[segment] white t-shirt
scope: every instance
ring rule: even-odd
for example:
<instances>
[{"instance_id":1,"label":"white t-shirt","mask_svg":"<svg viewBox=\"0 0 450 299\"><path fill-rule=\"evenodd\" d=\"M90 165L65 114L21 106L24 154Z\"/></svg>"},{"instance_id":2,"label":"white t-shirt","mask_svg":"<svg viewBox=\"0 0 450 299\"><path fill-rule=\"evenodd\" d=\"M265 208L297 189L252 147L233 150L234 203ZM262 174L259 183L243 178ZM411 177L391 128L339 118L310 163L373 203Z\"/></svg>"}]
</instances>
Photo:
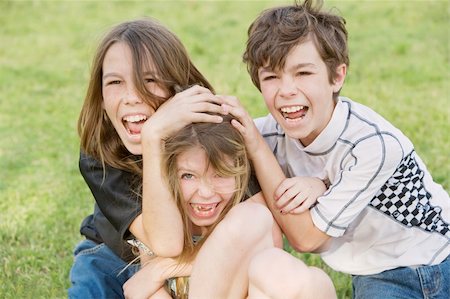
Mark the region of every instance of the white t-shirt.
<instances>
[{"instance_id":1,"label":"white t-shirt","mask_svg":"<svg viewBox=\"0 0 450 299\"><path fill-rule=\"evenodd\" d=\"M306 148L297 140L287 136L271 115L256 119L255 123L274 153L287 177L302 176L314 176L324 181L329 189L319 198L317 203L310 211L314 223L320 230L333 237L330 249L321 254L324 261L335 270L357 275L375 274L386 270L404 266L435 265L444 260L450 253L450 199L448 193L438 184L433 181L423 162L416 153L410 140L391 124L371 109L341 96L337 103L330 122L321 134Z\"/></svg>"}]
</instances>

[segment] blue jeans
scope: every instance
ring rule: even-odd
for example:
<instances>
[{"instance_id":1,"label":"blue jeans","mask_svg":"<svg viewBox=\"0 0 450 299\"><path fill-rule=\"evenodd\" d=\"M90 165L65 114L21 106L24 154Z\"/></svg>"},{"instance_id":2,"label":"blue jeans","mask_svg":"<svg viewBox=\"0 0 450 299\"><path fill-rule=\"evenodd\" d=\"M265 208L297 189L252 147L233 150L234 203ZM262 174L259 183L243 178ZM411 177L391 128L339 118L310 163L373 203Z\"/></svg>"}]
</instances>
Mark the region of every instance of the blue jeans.
<instances>
[{"instance_id":1,"label":"blue jeans","mask_svg":"<svg viewBox=\"0 0 450 299\"><path fill-rule=\"evenodd\" d=\"M139 265L133 264L119 275L119 272L128 265L110 249L104 244L98 244L89 240L84 240L76 246L74 253L74 262L70 274L71 286L68 290L68 298L73 299L79 298L82 299L96 298L94 299L109 298L124 298L122 287L125 282L135 273L139 270Z\"/></svg>"},{"instance_id":2,"label":"blue jeans","mask_svg":"<svg viewBox=\"0 0 450 299\"><path fill-rule=\"evenodd\" d=\"M360 299L389 299L393 298L404 299L406 298L411 299L446 299L450 298L450 256L441 263L433 266L423 266L415 268L404 267L385 271L381 273L372 275L363 275L353 276L353 298Z\"/></svg>"}]
</instances>

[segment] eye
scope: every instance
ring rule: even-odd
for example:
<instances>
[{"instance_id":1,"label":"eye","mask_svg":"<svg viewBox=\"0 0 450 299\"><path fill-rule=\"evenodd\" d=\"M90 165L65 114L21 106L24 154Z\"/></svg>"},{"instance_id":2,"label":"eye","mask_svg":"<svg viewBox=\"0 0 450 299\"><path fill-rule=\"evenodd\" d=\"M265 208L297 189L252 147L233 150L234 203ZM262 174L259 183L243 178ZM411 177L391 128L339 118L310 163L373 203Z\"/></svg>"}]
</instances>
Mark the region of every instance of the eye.
<instances>
[{"instance_id":1,"label":"eye","mask_svg":"<svg viewBox=\"0 0 450 299\"><path fill-rule=\"evenodd\" d=\"M144 79L145 81L145 83L155 83L156 81L156 79L152 77L148 77Z\"/></svg>"},{"instance_id":2,"label":"eye","mask_svg":"<svg viewBox=\"0 0 450 299\"><path fill-rule=\"evenodd\" d=\"M215 173L214 176L214 178L218 178L219 179L224 178L228 178L231 176L221 173L223 174L219 173Z\"/></svg>"},{"instance_id":3,"label":"eye","mask_svg":"<svg viewBox=\"0 0 450 299\"><path fill-rule=\"evenodd\" d=\"M106 81L106 85L116 85L121 83L121 81L119 80L112 80L107 82Z\"/></svg>"},{"instance_id":4,"label":"eye","mask_svg":"<svg viewBox=\"0 0 450 299\"><path fill-rule=\"evenodd\" d=\"M297 76L305 76L313 74L312 73L308 71L299 71L297 74Z\"/></svg>"},{"instance_id":5,"label":"eye","mask_svg":"<svg viewBox=\"0 0 450 299\"><path fill-rule=\"evenodd\" d=\"M275 75L267 75L269 76L264 76L262 79L262 81L268 81L273 80L277 78Z\"/></svg>"},{"instance_id":6,"label":"eye","mask_svg":"<svg viewBox=\"0 0 450 299\"><path fill-rule=\"evenodd\" d=\"M194 175L190 173L185 173L181 174L180 178L183 180L190 180L194 179Z\"/></svg>"}]
</instances>

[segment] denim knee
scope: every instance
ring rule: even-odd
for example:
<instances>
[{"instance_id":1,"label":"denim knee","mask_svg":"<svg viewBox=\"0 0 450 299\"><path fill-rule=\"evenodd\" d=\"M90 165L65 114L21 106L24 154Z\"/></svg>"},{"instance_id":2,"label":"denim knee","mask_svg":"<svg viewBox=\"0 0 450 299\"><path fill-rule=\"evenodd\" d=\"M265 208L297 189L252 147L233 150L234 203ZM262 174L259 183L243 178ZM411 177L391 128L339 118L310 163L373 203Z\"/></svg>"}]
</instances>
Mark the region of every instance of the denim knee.
<instances>
[{"instance_id":1,"label":"denim knee","mask_svg":"<svg viewBox=\"0 0 450 299\"><path fill-rule=\"evenodd\" d=\"M372 275L363 275L353 276L353 298L360 299L408 298L411 299L417 298L438 299L446 299L450 298L450 258L448 258L438 265L428 266L423 266L415 268L405 267L385 271L381 273Z\"/></svg>"},{"instance_id":2,"label":"denim knee","mask_svg":"<svg viewBox=\"0 0 450 299\"><path fill-rule=\"evenodd\" d=\"M77 245L74 251L74 262L70 274L71 286L68 291L68 297L73 299L78 298L124 298L122 287L125 282L138 270L138 266L134 265L120 273L128 264L120 258L110 249L104 244L98 244L89 240L84 240Z\"/></svg>"}]
</instances>

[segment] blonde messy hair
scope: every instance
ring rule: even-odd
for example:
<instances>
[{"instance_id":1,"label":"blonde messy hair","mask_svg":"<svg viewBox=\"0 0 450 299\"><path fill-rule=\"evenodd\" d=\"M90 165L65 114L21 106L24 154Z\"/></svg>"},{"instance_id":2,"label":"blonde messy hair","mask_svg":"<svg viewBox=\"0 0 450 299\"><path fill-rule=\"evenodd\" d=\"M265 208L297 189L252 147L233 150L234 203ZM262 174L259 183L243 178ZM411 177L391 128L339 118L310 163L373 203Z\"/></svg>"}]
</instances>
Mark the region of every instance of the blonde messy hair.
<instances>
[{"instance_id":1,"label":"blonde messy hair","mask_svg":"<svg viewBox=\"0 0 450 299\"><path fill-rule=\"evenodd\" d=\"M215 227L224 217L232 207L240 202L246 194L251 170L243 138L239 132L231 125L231 116L222 116L225 120L221 123L195 123L187 126L180 131L169 138L165 142L164 152L162 161L168 186L170 186L173 198L176 202L184 223L184 246L183 251L179 257L180 264L192 261L195 257L203 243ZM235 191L232 198L219 217L218 221L207 229L207 233L196 243L194 243L189 219L185 210L183 203L184 199L182 194L178 177L177 158L186 151L195 147L200 147L205 151L210 165L216 170L219 175L226 177L235 177ZM184 285L183 287L180 279L177 280L177 290L187 289ZM183 294L179 294L179 298L184 298ZM231 159L232 163L228 163Z\"/></svg>"}]
</instances>

